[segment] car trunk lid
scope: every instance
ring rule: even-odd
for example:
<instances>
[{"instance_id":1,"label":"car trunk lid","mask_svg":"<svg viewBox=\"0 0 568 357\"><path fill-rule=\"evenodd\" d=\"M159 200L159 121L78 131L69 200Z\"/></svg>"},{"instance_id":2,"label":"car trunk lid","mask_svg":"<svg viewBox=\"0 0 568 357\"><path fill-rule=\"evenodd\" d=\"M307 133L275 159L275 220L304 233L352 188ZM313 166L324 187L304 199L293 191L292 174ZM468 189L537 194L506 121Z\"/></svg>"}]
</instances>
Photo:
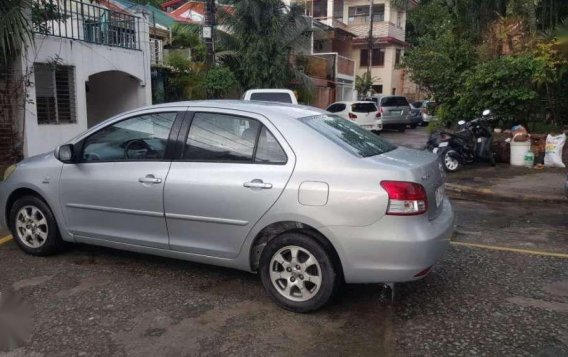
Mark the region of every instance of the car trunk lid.
<instances>
[{"instance_id":1,"label":"car trunk lid","mask_svg":"<svg viewBox=\"0 0 568 357\"><path fill-rule=\"evenodd\" d=\"M392 166L393 175L384 180L395 180L415 182L421 184L426 190L428 201L428 215L429 219L433 219L437 217L442 210L442 202L445 195L444 191L445 173L437 156L427 151L422 151L399 147L397 149L365 159L378 163Z\"/></svg>"}]
</instances>

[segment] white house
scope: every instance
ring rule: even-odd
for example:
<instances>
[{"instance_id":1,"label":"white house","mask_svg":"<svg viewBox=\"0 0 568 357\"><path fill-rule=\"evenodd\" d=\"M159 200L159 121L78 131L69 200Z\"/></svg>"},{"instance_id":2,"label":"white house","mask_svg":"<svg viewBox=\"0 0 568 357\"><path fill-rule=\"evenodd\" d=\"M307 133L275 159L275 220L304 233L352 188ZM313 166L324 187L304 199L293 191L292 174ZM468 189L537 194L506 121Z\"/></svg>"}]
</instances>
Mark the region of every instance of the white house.
<instances>
[{"instance_id":1,"label":"white house","mask_svg":"<svg viewBox=\"0 0 568 357\"><path fill-rule=\"evenodd\" d=\"M51 150L97 123L123 111L151 104L149 28L147 18L141 13L129 13L107 1L102 0L97 3L78 0L60 0L52 2L57 5L55 10L47 11L41 23L34 22L35 44L28 47L22 59L23 72L29 76L24 118L24 156L30 156Z\"/></svg>"}]
</instances>

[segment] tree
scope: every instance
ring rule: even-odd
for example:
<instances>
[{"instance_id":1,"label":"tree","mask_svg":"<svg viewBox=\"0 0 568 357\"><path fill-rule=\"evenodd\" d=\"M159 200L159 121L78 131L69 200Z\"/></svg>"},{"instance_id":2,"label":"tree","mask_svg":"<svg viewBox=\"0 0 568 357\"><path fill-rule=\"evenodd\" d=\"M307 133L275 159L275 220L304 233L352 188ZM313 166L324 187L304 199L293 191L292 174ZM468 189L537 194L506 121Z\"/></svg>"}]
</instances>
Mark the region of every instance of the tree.
<instances>
[{"instance_id":1,"label":"tree","mask_svg":"<svg viewBox=\"0 0 568 357\"><path fill-rule=\"evenodd\" d=\"M311 22L309 18L305 17L303 8L297 4L293 4L289 7L281 0L241 0L234 2L234 7L231 13L219 11L219 24L226 27L227 32L218 31L216 36L219 40L221 51L217 53L218 59L231 69L236 76L242 89L259 88L272 88L283 87L295 81L304 87L311 87L311 81L308 76L291 65L291 57L294 52L309 51L310 45Z\"/></svg>"},{"instance_id":2,"label":"tree","mask_svg":"<svg viewBox=\"0 0 568 357\"><path fill-rule=\"evenodd\" d=\"M204 85L211 97L216 99L223 98L233 89L234 89L237 83L235 77L229 68L220 66L209 69L205 77L205 81Z\"/></svg>"},{"instance_id":3,"label":"tree","mask_svg":"<svg viewBox=\"0 0 568 357\"><path fill-rule=\"evenodd\" d=\"M355 90L357 91L359 98L363 98L368 95L368 94L372 89L372 84L379 81L379 78L376 78L372 77L370 72L366 72L362 74L364 75L356 75L355 82Z\"/></svg>"},{"instance_id":4,"label":"tree","mask_svg":"<svg viewBox=\"0 0 568 357\"><path fill-rule=\"evenodd\" d=\"M7 63L20 53L22 43L28 43L33 42L32 26L26 15L26 11L31 8L31 0L1 0L0 5L0 61Z\"/></svg>"}]
</instances>

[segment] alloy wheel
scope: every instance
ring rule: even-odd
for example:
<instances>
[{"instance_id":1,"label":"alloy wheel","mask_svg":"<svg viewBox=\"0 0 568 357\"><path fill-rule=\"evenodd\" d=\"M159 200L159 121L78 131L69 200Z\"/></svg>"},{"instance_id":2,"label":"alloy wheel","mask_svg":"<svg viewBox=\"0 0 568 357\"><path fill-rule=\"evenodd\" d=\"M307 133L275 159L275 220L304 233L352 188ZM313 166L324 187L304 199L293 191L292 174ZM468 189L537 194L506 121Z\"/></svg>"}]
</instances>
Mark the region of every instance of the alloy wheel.
<instances>
[{"instance_id":1,"label":"alloy wheel","mask_svg":"<svg viewBox=\"0 0 568 357\"><path fill-rule=\"evenodd\" d=\"M270 279L275 289L283 296L287 299L298 302L303 302L308 300L315 296L320 289L322 282L322 271L319 263L313 254L306 249L299 246L291 245L280 249L272 256L269 267Z\"/></svg>"},{"instance_id":2,"label":"alloy wheel","mask_svg":"<svg viewBox=\"0 0 568 357\"><path fill-rule=\"evenodd\" d=\"M20 241L27 246L31 248L38 248L44 245L47 240L49 231L48 230L48 223L42 211L34 206L28 205L21 208L16 215L16 233Z\"/></svg>"}]
</instances>

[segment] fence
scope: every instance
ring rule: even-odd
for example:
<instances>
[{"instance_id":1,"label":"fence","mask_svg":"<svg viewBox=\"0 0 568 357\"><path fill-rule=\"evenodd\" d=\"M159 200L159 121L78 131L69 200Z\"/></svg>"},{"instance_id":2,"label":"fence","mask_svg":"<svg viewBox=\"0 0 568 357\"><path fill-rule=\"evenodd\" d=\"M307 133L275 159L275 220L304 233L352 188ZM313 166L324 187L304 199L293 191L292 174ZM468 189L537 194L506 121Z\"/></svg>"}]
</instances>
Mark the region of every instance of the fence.
<instances>
[{"instance_id":1,"label":"fence","mask_svg":"<svg viewBox=\"0 0 568 357\"><path fill-rule=\"evenodd\" d=\"M83 41L110 46L131 49L140 49L140 18L120 11L111 10L105 7L84 2L80 0L37 0L33 2L32 15L33 28L35 33Z\"/></svg>"}]
</instances>

